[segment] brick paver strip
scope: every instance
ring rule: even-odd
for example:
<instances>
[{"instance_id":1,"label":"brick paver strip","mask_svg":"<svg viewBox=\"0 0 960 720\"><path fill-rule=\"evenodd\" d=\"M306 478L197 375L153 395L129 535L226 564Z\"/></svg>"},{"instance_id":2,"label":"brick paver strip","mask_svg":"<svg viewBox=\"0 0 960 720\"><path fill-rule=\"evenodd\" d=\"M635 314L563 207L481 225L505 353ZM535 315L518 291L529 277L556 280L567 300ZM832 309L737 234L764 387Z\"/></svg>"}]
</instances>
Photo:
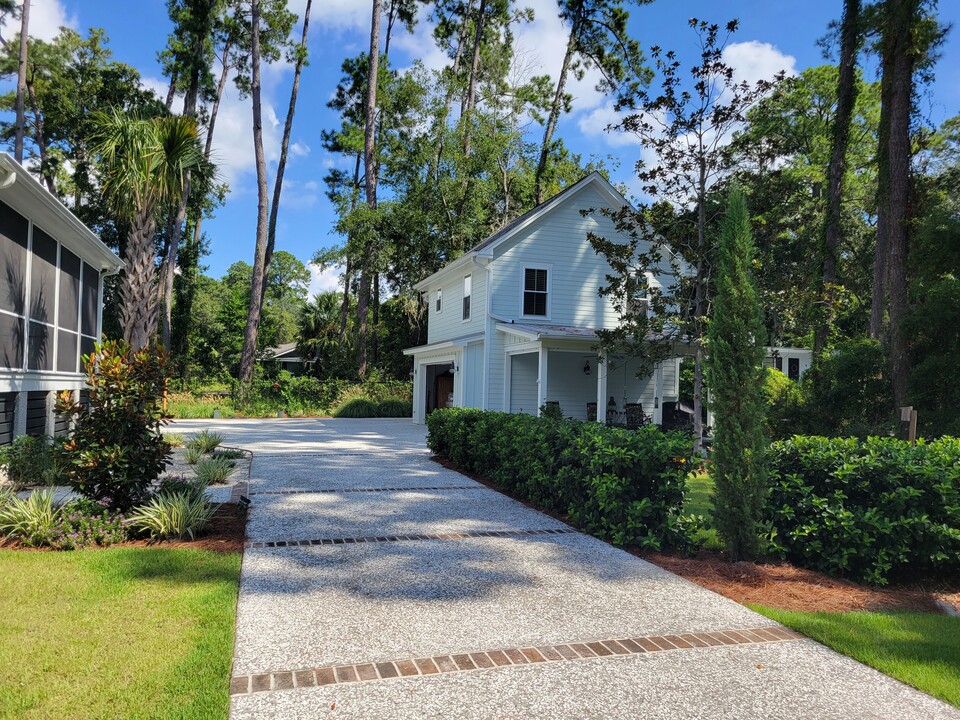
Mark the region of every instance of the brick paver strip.
<instances>
[{"instance_id":1,"label":"brick paver strip","mask_svg":"<svg viewBox=\"0 0 960 720\"><path fill-rule=\"evenodd\" d=\"M362 488L349 488L315 489L308 490L300 489L265 490L247 492L250 496L273 495L325 494L344 493L364 493L410 491L470 490L486 490L484 486L477 484L472 485L421 486Z\"/></svg>"},{"instance_id":2,"label":"brick paver strip","mask_svg":"<svg viewBox=\"0 0 960 720\"><path fill-rule=\"evenodd\" d=\"M574 534L579 532L572 528L553 528L555 529L516 530L481 532L428 534L375 537L324 538L316 539L306 539L267 541L248 541L244 544L246 548L270 548L371 543L430 540L450 540L495 537L518 537L548 535Z\"/></svg>"},{"instance_id":3,"label":"brick paver strip","mask_svg":"<svg viewBox=\"0 0 960 720\"><path fill-rule=\"evenodd\" d=\"M339 683L367 682L441 673L469 672L492 668L549 662L565 662L586 659L611 658L650 652L667 652L739 644L761 644L783 642L803 638L803 634L781 627L757 628L687 633L681 635L651 636L532 647L506 648L459 654L348 665L335 665L311 669L236 676L231 679L230 692L233 696Z\"/></svg>"}]
</instances>

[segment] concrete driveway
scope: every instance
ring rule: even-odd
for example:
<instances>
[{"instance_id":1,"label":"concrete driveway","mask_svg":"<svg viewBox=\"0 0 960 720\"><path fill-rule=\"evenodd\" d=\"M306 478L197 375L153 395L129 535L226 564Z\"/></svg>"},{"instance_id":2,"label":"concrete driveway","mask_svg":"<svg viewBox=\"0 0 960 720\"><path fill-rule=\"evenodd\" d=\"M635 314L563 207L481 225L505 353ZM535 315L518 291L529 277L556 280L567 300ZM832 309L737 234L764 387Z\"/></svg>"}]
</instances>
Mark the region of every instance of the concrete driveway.
<instances>
[{"instance_id":1,"label":"concrete driveway","mask_svg":"<svg viewBox=\"0 0 960 720\"><path fill-rule=\"evenodd\" d=\"M231 703L231 718L553 718L960 718L955 709L781 627L758 614L528 508L429 460L422 429L405 420L180 421L177 431L207 428L223 432L228 442L254 451L249 495L253 501L240 588Z\"/></svg>"}]
</instances>

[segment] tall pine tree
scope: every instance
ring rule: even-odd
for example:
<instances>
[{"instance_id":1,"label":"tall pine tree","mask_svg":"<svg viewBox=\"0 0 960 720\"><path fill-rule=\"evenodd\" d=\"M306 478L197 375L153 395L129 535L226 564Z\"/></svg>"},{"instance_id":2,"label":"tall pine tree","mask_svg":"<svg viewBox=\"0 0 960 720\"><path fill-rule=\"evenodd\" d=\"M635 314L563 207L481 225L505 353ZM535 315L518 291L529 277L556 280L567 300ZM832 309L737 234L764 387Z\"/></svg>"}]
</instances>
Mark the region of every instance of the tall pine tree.
<instances>
[{"instance_id":1,"label":"tall pine tree","mask_svg":"<svg viewBox=\"0 0 960 720\"><path fill-rule=\"evenodd\" d=\"M763 434L764 329L751 267L754 250L746 204L742 192L736 186L729 195L718 247L716 290L713 316L710 321L707 336L707 380L711 390L714 415L713 473L715 485L714 518L718 530L734 559L755 557L758 549L757 528L766 493L764 461L765 441Z\"/></svg>"}]
</instances>

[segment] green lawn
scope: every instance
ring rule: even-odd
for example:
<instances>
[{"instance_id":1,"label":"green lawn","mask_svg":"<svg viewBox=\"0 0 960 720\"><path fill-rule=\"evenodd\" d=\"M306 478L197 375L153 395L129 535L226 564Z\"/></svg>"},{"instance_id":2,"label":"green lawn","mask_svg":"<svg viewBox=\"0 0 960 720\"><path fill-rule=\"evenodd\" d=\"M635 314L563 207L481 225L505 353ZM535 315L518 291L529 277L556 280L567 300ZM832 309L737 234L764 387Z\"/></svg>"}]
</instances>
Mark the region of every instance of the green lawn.
<instances>
[{"instance_id":1,"label":"green lawn","mask_svg":"<svg viewBox=\"0 0 960 720\"><path fill-rule=\"evenodd\" d=\"M152 548L117 548L74 552L32 552L0 551L0 718L181 718L226 718L228 713L228 687L241 554L221 554L196 550Z\"/></svg>"},{"instance_id":2,"label":"green lawn","mask_svg":"<svg viewBox=\"0 0 960 720\"><path fill-rule=\"evenodd\" d=\"M807 613L786 611L754 605L755 610L830 647L960 708L960 618L924 613L892 612Z\"/></svg>"},{"instance_id":3,"label":"green lawn","mask_svg":"<svg viewBox=\"0 0 960 720\"><path fill-rule=\"evenodd\" d=\"M686 480L686 494L684 502L684 514L700 515L710 518L712 514L712 499L714 488L712 478L708 473L698 472L690 472Z\"/></svg>"}]
</instances>

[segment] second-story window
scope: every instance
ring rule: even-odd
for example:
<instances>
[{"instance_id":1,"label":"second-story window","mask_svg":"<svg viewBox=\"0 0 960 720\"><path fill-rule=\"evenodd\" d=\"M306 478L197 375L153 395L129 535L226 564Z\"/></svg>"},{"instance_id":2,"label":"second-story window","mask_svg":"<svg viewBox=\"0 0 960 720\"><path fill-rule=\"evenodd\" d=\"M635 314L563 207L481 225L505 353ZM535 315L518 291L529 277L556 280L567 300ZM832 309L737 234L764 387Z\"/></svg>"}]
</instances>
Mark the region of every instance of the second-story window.
<instances>
[{"instance_id":1,"label":"second-story window","mask_svg":"<svg viewBox=\"0 0 960 720\"><path fill-rule=\"evenodd\" d=\"M463 284L462 317L465 322L471 318L471 304L472 282L472 275L468 275L464 277Z\"/></svg>"},{"instance_id":2,"label":"second-story window","mask_svg":"<svg viewBox=\"0 0 960 720\"><path fill-rule=\"evenodd\" d=\"M523 316L548 316L548 270L540 268L524 268Z\"/></svg>"},{"instance_id":3,"label":"second-story window","mask_svg":"<svg viewBox=\"0 0 960 720\"><path fill-rule=\"evenodd\" d=\"M436 313L442 312L442 289L438 289L436 293L436 298L435 309Z\"/></svg>"}]
</instances>

